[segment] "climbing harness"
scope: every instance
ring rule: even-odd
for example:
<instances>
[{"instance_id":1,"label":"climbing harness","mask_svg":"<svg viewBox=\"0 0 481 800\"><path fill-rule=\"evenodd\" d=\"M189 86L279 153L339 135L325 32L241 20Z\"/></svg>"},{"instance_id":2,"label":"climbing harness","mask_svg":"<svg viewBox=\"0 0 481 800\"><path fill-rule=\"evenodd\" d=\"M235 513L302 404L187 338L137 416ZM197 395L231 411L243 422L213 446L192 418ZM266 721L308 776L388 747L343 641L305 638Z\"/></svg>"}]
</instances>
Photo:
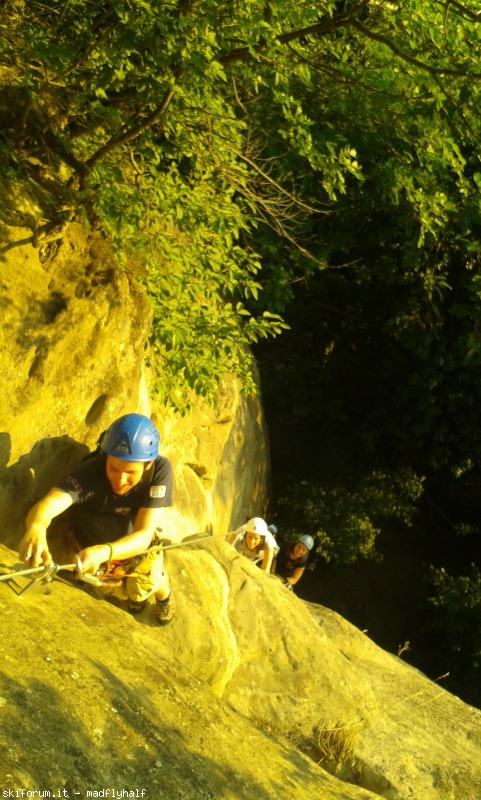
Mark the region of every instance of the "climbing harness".
<instances>
[{"instance_id":1,"label":"climbing harness","mask_svg":"<svg viewBox=\"0 0 481 800\"><path fill-rule=\"evenodd\" d=\"M97 572L94 577L98 581L97 585L107 588L113 588L121 586L124 579L131 577L145 577L145 573L140 573L135 571L134 566L141 556L137 556L124 560L114 560L104 563Z\"/></svg>"},{"instance_id":2,"label":"climbing harness","mask_svg":"<svg viewBox=\"0 0 481 800\"><path fill-rule=\"evenodd\" d=\"M160 543L149 548L145 551L137 555L127 559L121 560L113 560L103 563L95 576L90 576L82 575L80 579L82 580L86 577L93 577L99 582L95 585L112 588L119 587L122 583L123 579L133 577L145 577L145 573L136 572L135 567L138 562L145 556L150 554L157 553L192 545L205 540L211 540L217 538L225 538L225 534L197 536L194 534L192 539L185 541L165 545Z\"/></svg>"}]
</instances>

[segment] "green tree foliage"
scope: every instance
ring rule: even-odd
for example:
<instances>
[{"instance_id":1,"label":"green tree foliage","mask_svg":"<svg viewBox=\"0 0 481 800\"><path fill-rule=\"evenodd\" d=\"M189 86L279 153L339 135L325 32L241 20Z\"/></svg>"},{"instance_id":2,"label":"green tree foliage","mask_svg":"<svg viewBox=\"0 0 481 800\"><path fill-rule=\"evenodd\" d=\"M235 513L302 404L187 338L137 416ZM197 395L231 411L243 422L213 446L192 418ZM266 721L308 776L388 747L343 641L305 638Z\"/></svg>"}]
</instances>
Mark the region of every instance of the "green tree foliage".
<instances>
[{"instance_id":1,"label":"green tree foliage","mask_svg":"<svg viewBox=\"0 0 481 800\"><path fill-rule=\"evenodd\" d=\"M478 464L481 456L479 431L480 385L477 369L479 354L479 165L477 105L481 75L479 68L481 17L460 3L371 3L307 55L309 71L319 80L297 86L296 99L303 113L309 116L314 156L324 155L323 170L316 171L315 157L307 170L299 145L289 163L296 166L305 193L324 204L325 213L312 214L304 224L303 240L316 260L307 261L291 250L282 249L284 291L285 317L293 330L271 347L258 349L269 406L292 434L284 439L283 461L296 450L296 441L310 443L295 464L320 472L323 482L332 471L351 470L357 474L404 465L433 480L457 482ZM339 181L325 182L327 152L343 154L350 164ZM278 283L275 267L262 271L267 287ZM261 253L268 258L277 245L266 235Z\"/></svg>"},{"instance_id":2,"label":"green tree foliage","mask_svg":"<svg viewBox=\"0 0 481 800\"><path fill-rule=\"evenodd\" d=\"M367 475L355 486L335 486L317 485L307 480L291 484L288 495L280 497L277 506L283 522L283 536L294 540L307 531L315 537L316 550L325 560L340 564L352 563L360 557L372 557L375 553L376 538L380 532L380 525L390 519L401 520L409 526L416 509L416 503L422 492L422 481L408 470L401 470L388 475L376 472Z\"/></svg>"},{"instance_id":3,"label":"green tree foliage","mask_svg":"<svg viewBox=\"0 0 481 800\"><path fill-rule=\"evenodd\" d=\"M481 450L481 383L479 377L480 262L479 95L480 80L481 14L459 3L370 3L363 14L335 33L344 50L330 48L331 58L308 63L331 80L302 86L296 96L302 109L310 116L317 155L325 142L352 159L352 169L343 172L343 183L322 184L315 169L304 170L299 148L294 163L309 197L325 202L325 214L311 215L304 225L304 242L316 259L309 262L282 246L283 277L285 317L292 329L278 341L258 349L267 408L271 418L280 512L284 513L288 532L316 532L322 556L346 561L372 553L376 536L396 506L388 493L376 505L363 503L363 488L379 473L391 480L405 467L454 523L457 514L473 516L462 506L473 486L479 495ZM446 569L436 585L437 625L450 644L450 669L479 683L479 606L467 606L467 599L480 595L477 569L453 578ZM261 254L279 253L279 247L266 235ZM277 274L264 271L266 285L275 285ZM411 500L422 507L415 493Z\"/></svg>"},{"instance_id":4,"label":"green tree foliage","mask_svg":"<svg viewBox=\"0 0 481 800\"><path fill-rule=\"evenodd\" d=\"M470 702L479 706L481 702L481 692L479 688L479 677L481 669L481 571L475 564L471 564L468 575L451 575L443 568L431 570L431 578L432 592L431 603L434 608L426 628L428 633L436 635L437 665L450 664L452 674L450 680L455 690L461 692Z\"/></svg>"},{"instance_id":5,"label":"green tree foliage","mask_svg":"<svg viewBox=\"0 0 481 800\"><path fill-rule=\"evenodd\" d=\"M448 96L440 82L448 76L452 94L466 86L472 64L455 62L458 27L476 30L476 18L455 5L449 15L436 5L424 11L418 2L400 10L395 4L335 2L224 3L190 0L163 2L118 0L106 3L8 0L3 6L0 52L3 65L3 161L5 173L42 189L43 215L32 234L32 240L78 212L100 225L116 246L121 262L140 250L157 321L155 343L166 367L198 392L209 393L208 372L215 380L223 370L238 369L245 380L248 374L246 344L283 327L279 316L250 318L247 301L258 294L259 250L265 255L265 236L255 226L267 224L288 243L288 259L302 275L310 267L298 256L315 251L315 263L325 263L325 251L313 246L318 219L364 175L380 125L392 130L392 116L405 114L406 100L415 105L409 118L432 105L441 117ZM421 237L434 226L432 219L443 214L444 194L435 188L426 200L416 182L408 159L404 173L399 164L386 182L420 208ZM291 273L275 259L268 293L263 279L263 302L275 316L283 303ZM202 313L182 315L182 331L167 322L176 303L190 308L199 301ZM363 165L357 157L358 115L369 123L362 136L371 136ZM225 346L214 345L214 365L203 355L206 325ZM444 152L457 169L460 158L455 140L445 139ZM189 364L181 371L171 351L175 344ZM237 326L237 347L231 347L231 321ZM402 135L388 144L401 150L407 140ZM229 314L219 314L218 301L231 303ZM420 74L427 86L418 98ZM189 287L194 262L199 272Z\"/></svg>"},{"instance_id":6,"label":"green tree foliage","mask_svg":"<svg viewBox=\"0 0 481 800\"><path fill-rule=\"evenodd\" d=\"M12 0L3 6L1 50L4 77L2 146L4 174L42 192L44 220L34 226L32 241L79 213L109 236L123 264L141 253L141 274L153 303L155 319L154 344L166 378L162 386L167 401L181 405L185 387L212 397L219 376L234 369L250 389L248 345L260 337L279 332L284 326L275 310L251 316L245 302L260 292L256 275L261 265L250 233L261 219L284 235L289 218L305 208L301 198L274 180L259 155L263 136L248 108L250 99L258 98L263 84L291 71L289 41L332 27L332 5L301 1L294 9L288 4L193 2L87 2L83 0L22 3Z\"/></svg>"},{"instance_id":7,"label":"green tree foliage","mask_svg":"<svg viewBox=\"0 0 481 800\"><path fill-rule=\"evenodd\" d=\"M310 436L306 469L316 469L316 481L348 469L353 475L340 483L348 490L372 473L410 467L418 476L460 475L479 460L477 437L479 339L479 160L478 156L481 15L459 2L411 0L401 4L374 0L243 2L124 0L91 3L84 0L8 0L2 5L0 51L2 67L0 148L3 177L35 187L42 199L42 218L36 222L31 241L56 231L62 222L79 214L110 238L122 262L143 281L154 309L153 345L165 400L182 407L187 389L213 398L216 383L226 371L234 371L251 388L249 345L291 325L272 349L259 350L266 391L293 435L288 443ZM17 223L3 211L3 221Z\"/></svg>"}]
</instances>

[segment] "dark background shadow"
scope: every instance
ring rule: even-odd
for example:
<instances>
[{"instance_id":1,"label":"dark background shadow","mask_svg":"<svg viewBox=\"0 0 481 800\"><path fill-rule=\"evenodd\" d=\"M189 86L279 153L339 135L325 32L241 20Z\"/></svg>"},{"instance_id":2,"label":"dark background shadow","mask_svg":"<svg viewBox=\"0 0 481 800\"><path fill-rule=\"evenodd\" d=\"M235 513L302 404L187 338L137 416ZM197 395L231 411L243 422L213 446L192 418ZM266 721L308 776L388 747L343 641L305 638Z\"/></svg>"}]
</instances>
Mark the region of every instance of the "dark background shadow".
<instances>
[{"instance_id":1,"label":"dark background shadow","mask_svg":"<svg viewBox=\"0 0 481 800\"><path fill-rule=\"evenodd\" d=\"M67 435L44 439L37 442L29 453L24 455L15 463L8 466L11 449L10 434L0 431L0 542L11 548L16 549L23 532L25 518L30 508L54 486L56 482L69 470L71 466L81 460L89 451L87 447Z\"/></svg>"}]
</instances>

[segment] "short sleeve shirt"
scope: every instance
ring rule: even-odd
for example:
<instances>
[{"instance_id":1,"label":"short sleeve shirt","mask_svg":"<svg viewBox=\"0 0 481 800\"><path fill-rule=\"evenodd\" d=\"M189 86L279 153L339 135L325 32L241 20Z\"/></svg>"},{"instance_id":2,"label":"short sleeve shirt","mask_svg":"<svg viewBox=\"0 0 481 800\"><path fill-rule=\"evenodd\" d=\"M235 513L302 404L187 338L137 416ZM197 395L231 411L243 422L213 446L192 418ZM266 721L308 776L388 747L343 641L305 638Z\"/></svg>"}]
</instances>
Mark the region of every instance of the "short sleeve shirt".
<instances>
[{"instance_id":1,"label":"short sleeve shirt","mask_svg":"<svg viewBox=\"0 0 481 800\"><path fill-rule=\"evenodd\" d=\"M271 532L267 531L266 535L263 535L259 544L253 549L248 549L246 542L246 533L245 528L243 525L238 531L238 535L234 543L234 546L237 551L251 560L256 560L260 558L266 548L277 550L277 544Z\"/></svg>"},{"instance_id":2,"label":"short sleeve shirt","mask_svg":"<svg viewBox=\"0 0 481 800\"><path fill-rule=\"evenodd\" d=\"M292 559L289 554L293 542L281 542L279 550L276 560L275 572L282 577L291 577L297 568L302 568L307 565L309 558L309 552L297 559Z\"/></svg>"},{"instance_id":3,"label":"short sleeve shirt","mask_svg":"<svg viewBox=\"0 0 481 800\"><path fill-rule=\"evenodd\" d=\"M100 453L75 465L65 477L56 484L56 488L70 495L73 504L70 510L70 515L73 532L82 547L113 541L133 531L134 520L140 508L162 508L172 505L172 468L169 460L161 456L156 458L151 468L146 470L140 482L124 495L116 495L112 488L106 474L106 457L104 453Z\"/></svg>"}]
</instances>

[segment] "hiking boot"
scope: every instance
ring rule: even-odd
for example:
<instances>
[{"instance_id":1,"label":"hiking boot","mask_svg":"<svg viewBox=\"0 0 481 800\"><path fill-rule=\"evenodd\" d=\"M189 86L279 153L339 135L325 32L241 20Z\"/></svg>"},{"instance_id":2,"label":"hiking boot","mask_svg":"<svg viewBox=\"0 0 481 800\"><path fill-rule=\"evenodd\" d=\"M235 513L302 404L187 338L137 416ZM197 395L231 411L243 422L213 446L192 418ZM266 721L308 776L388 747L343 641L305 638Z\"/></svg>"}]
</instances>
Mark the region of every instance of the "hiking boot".
<instances>
[{"instance_id":1,"label":"hiking boot","mask_svg":"<svg viewBox=\"0 0 481 800\"><path fill-rule=\"evenodd\" d=\"M172 591L170 593L166 600L160 600L156 598L156 614L158 622L162 625L168 624L172 619L175 613L175 602Z\"/></svg>"},{"instance_id":2,"label":"hiking boot","mask_svg":"<svg viewBox=\"0 0 481 800\"><path fill-rule=\"evenodd\" d=\"M129 598L127 602L128 609L133 615L138 614L146 607L147 603L147 599L139 601L135 601Z\"/></svg>"}]
</instances>

